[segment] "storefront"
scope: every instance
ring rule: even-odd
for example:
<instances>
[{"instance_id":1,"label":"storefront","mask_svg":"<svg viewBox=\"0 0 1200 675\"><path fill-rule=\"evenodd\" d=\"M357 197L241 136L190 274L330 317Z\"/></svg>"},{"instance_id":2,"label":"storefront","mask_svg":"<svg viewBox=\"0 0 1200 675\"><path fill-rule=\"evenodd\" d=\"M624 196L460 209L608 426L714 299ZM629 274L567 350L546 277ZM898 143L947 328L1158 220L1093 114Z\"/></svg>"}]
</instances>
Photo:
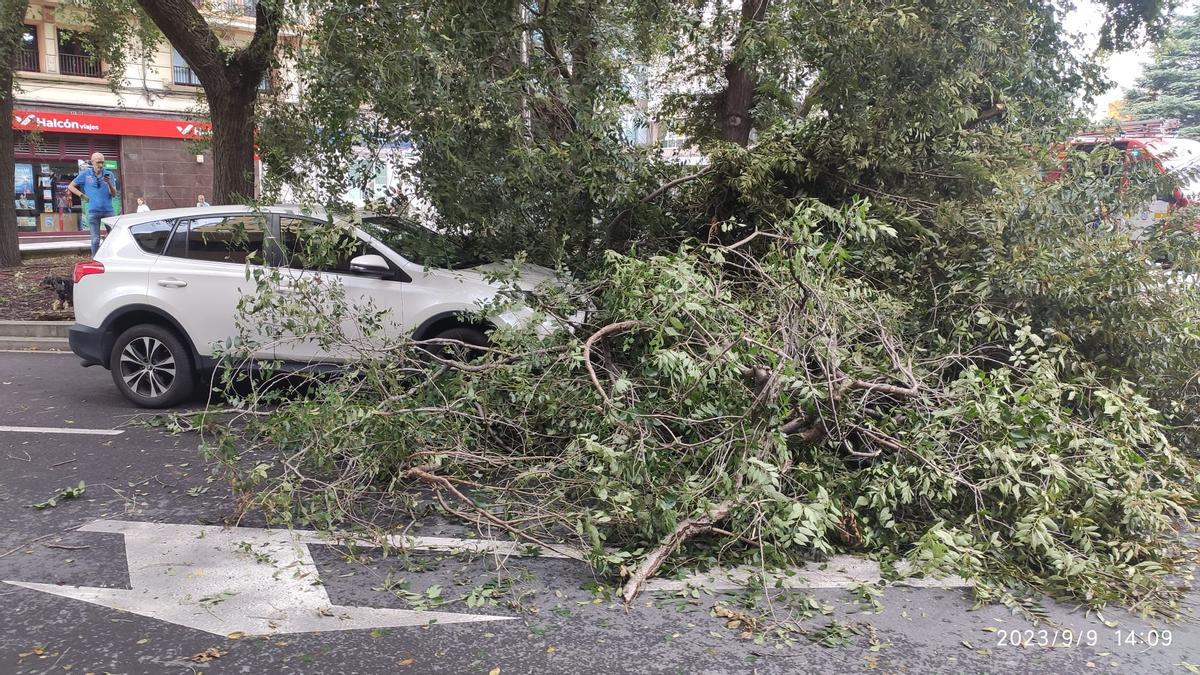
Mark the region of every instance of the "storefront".
<instances>
[{"instance_id":1,"label":"storefront","mask_svg":"<svg viewBox=\"0 0 1200 675\"><path fill-rule=\"evenodd\" d=\"M192 204L196 193L211 191L211 171L205 164L205 154L197 154L196 142L207 127L186 120L77 114L46 111L14 110L12 127L17 131L15 147L15 197L19 233L23 236L77 234L83 229L84 204L66 189L77 173L88 168L90 156L98 151L105 155L107 168L116 174L120 190L112 203L115 213L132 208L138 196L144 197L153 209Z\"/></svg>"}]
</instances>

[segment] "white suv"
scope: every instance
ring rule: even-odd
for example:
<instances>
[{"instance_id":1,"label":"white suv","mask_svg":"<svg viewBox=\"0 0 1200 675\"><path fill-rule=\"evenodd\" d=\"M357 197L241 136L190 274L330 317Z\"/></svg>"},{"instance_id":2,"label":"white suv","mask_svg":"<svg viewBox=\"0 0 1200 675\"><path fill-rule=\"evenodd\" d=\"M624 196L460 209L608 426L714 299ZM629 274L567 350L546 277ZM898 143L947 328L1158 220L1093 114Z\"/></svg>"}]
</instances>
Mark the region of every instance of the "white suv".
<instances>
[{"instance_id":1,"label":"white suv","mask_svg":"<svg viewBox=\"0 0 1200 675\"><path fill-rule=\"evenodd\" d=\"M527 323L534 312L523 307L488 317L488 324L468 323L462 315L495 298L503 287L486 279L487 268L452 245L437 247L437 257L422 258L423 245L441 236L411 223L382 217L362 219L373 231L389 231L389 246L357 225L289 206L261 208L225 206L166 210L122 215L104 220L112 229L93 260L77 264L73 273L76 322L69 332L70 346L86 366L101 365L109 369L117 387L131 402L144 407L172 407L193 394L198 375L215 368L214 345L234 338L236 309L242 295L255 290L255 281L246 274L247 255L283 270L284 292L289 282L313 272L340 282L349 301L367 300L390 315L391 325L417 339L443 338L484 345L489 328ZM289 366L339 361L311 339L299 339L269 342L254 358L280 361ZM332 227L351 253L315 268L302 263L305 238L317 235L327 238ZM527 264L522 267L518 286L527 289L554 278L552 270Z\"/></svg>"}]
</instances>

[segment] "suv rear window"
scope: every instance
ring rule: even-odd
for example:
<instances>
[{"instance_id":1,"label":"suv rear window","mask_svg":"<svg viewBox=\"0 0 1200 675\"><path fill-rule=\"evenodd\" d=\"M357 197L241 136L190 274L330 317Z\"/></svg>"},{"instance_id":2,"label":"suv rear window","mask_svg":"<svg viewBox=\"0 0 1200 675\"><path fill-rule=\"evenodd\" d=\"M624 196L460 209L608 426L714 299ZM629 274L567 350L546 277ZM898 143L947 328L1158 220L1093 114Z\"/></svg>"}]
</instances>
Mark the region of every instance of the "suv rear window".
<instances>
[{"instance_id":1,"label":"suv rear window","mask_svg":"<svg viewBox=\"0 0 1200 675\"><path fill-rule=\"evenodd\" d=\"M250 255L254 253L254 260L259 263L264 262L264 247L266 236L266 218L259 215L248 214L191 219L179 221L165 255L206 261L244 264Z\"/></svg>"},{"instance_id":2,"label":"suv rear window","mask_svg":"<svg viewBox=\"0 0 1200 675\"><path fill-rule=\"evenodd\" d=\"M174 223L170 221L153 221L130 226L130 232L142 250L152 254L162 254Z\"/></svg>"}]
</instances>

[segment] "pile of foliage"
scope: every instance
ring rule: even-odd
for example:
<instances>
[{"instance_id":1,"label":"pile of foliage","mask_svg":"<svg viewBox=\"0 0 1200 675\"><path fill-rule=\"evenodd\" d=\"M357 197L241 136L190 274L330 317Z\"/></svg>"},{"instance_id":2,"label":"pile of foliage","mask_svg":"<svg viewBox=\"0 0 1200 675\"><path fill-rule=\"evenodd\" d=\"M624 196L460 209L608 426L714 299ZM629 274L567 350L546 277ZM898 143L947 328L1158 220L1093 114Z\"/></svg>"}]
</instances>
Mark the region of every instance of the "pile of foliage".
<instances>
[{"instance_id":1,"label":"pile of foliage","mask_svg":"<svg viewBox=\"0 0 1200 675\"><path fill-rule=\"evenodd\" d=\"M1060 145L1073 127L1071 101L1096 83L1095 63L1074 58L1051 3L893 2L804 3L744 0L739 14L723 2L644 3L445 4L392 13L365 5L360 21L317 24L313 41L328 45L303 71L310 85L296 109L275 111L265 128L272 165L328 167L313 189L337 190L355 153L397 133L418 146L413 194L386 205L402 211L434 208L434 225L450 235L470 235L487 253L564 264L574 278L535 294L520 290L480 310L477 321L518 301L561 329L494 330L479 359L460 361L451 345L417 346L387 330L391 317L348 298L327 275L278 294L278 270L256 270L260 290L242 304L245 332L226 355L234 363L263 340L312 339L355 363L344 377L316 378L299 398L256 386L231 393L235 404L258 413L218 434L211 447L247 500L283 522L335 527L351 522L388 528L379 507L406 503L421 485L448 514L548 547L570 540L599 570L624 576L627 599L668 561L747 559L766 566L849 550L908 564L906 573L957 573L974 581L980 598L1010 600L1022 586L1070 596L1095 607L1111 602L1170 611L1178 537L1195 503L1200 412L1200 249L1183 212L1147 239L1131 237L1120 217L1164 188L1150 166L1100 152L1075 156ZM636 55L687 81L657 102L703 155L703 167L682 168L622 139L619 119L633 101L622 62ZM1158 24L1109 2L1118 32ZM379 58L375 45L410 45L412 58ZM247 449L263 448L278 461L247 463Z\"/></svg>"},{"instance_id":2,"label":"pile of foliage","mask_svg":"<svg viewBox=\"0 0 1200 675\"><path fill-rule=\"evenodd\" d=\"M1167 610L1174 598L1168 575L1180 551L1174 532L1187 521L1198 479L1195 464L1171 442L1180 435L1151 404L1147 391L1165 395L1178 374L1148 370L1143 386L1111 376L1111 368L1083 355L1091 340L1057 329L1034 301L1050 293L1074 294L1064 283L1022 293L1017 279L1000 285L1024 300L1003 306L975 286L958 292L977 295L971 313L927 324L913 301L874 282L863 267L886 259L897 244L895 228L871 216L868 202L838 210L808 199L774 229L760 229L732 244L687 243L674 252L645 256L610 253L593 279L541 294L532 326L546 318L569 327L546 336L534 328L494 330L491 347L473 362L387 335L387 317L347 300L327 277L310 279L302 300L273 293L275 274L262 273L260 294L247 301L246 316L258 336L318 335L328 347L353 351L358 364L348 376L318 380L304 397L274 400L277 389L252 389L243 405L278 405L214 446L255 504L282 521L323 526L373 521L378 497L398 499L423 482L448 513L549 547L570 538L601 571L625 574L628 599L679 545L701 539L690 551L770 565L841 551L864 551L887 561L908 560L910 573L956 573L974 581L980 598L1011 600L1014 584L1052 591L1098 606L1119 603ZM1070 268L1070 285L1084 289L1096 273L1123 277L1125 297L1106 276L1111 305L1138 306L1145 319L1192 330L1157 342L1153 325L1123 340L1123 363L1195 363L1200 307L1194 286L1169 282L1125 236L1099 232L1046 259ZM277 470L241 465L246 438L283 453ZM1062 329L1084 317L1060 301L1057 318ZM1001 280L1007 261L992 261L991 279ZM1108 321L1103 307L1090 320ZM481 314L506 310L507 300Z\"/></svg>"}]
</instances>

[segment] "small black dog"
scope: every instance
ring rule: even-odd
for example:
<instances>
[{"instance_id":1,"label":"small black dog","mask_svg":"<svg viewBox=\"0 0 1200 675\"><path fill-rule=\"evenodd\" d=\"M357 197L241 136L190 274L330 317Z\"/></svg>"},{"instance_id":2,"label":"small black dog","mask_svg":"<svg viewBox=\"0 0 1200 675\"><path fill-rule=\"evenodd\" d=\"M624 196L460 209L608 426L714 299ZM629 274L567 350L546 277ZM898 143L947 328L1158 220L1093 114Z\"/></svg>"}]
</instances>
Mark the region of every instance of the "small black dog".
<instances>
[{"instance_id":1,"label":"small black dog","mask_svg":"<svg viewBox=\"0 0 1200 675\"><path fill-rule=\"evenodd\" d=\"M57 295L57 299L54 304L54 309L64 308L73 305L73 287L74 283L71 278L59 276L47 276L41 281L41 286L54 291Z\"/></svg>"}]
</instances>

